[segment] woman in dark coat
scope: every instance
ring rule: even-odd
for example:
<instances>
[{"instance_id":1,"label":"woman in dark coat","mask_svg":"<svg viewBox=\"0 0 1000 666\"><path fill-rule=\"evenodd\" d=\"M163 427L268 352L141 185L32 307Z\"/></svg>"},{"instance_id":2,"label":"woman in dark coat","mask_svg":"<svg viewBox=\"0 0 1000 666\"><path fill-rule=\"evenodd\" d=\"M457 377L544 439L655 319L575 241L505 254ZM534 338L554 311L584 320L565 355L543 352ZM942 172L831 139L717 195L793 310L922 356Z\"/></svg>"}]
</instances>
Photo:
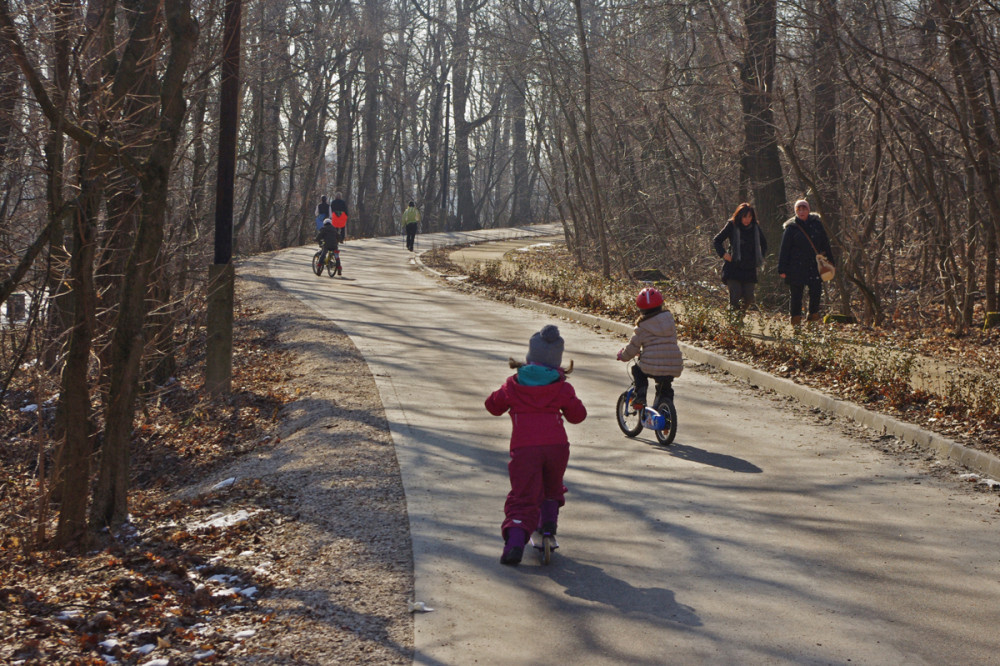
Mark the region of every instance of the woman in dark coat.
<instances>
[{"instance_id":1,"label":"woman in dark coat","mask_svg":"<svg viewBox=\"0 0 1000 666\"><path fill-rule=\"evenodd\" d=\"M731 309L745 309L755 304L755 286L757 282L757 269L762 263L767 250L766 239L758 223L754 209L749 203L741 203L723 228L715 237L713 242L716 253L723 259L722 279L729 291ZM728 238L730 251L725 250L724 243Z\"/></svg>"},{"instance_id":2,"label":"woman in dark coat","mask_svg":"<svg viewBox=\"0 0 1000 666\"><path fill-rule=\"evenodd\" d=\"M831 245L819 216L811 213L809 203L803 199L795 202L795 216L785 222L778 264L778 274L790 287L790 313L792 325L801 324L804 289L809 287L808 321L818 321L821 316L819 312L822 295L822 283L816 261L816 253L823 254L832 262L834 261Z\"/></svg>"}]
</instances>

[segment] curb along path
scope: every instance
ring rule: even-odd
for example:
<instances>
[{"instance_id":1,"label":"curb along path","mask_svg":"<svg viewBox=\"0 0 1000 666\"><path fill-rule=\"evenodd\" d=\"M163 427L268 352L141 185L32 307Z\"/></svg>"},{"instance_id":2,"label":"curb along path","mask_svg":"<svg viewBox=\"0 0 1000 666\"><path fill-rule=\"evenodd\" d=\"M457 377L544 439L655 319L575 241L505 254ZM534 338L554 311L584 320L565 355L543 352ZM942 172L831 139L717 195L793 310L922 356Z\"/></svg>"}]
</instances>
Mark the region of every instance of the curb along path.
<instances>
[{"instance_id":1,"label":"curb along path","mask_svg":"<svg viewBox=\"0 0 1000 666\"><path fill-rule=\"evenodd\" d=\"M893 435L900 440L933 451L982 475L1000 478L1000 458L988 453L971 449L951 439L920 427L865 408L857 404L831 397L819 391L773 375L687 343L679 342L683 354L692 361L712 366L758 386L795 399L808 406L849 419L883 434ZM517 305L554 315L630 337L634 329L631 325L557 306L520 297L514 297ZM421 269L444 278L450 277L425 265L417 254L414 261Z\"/></svg>"}]
</instances>

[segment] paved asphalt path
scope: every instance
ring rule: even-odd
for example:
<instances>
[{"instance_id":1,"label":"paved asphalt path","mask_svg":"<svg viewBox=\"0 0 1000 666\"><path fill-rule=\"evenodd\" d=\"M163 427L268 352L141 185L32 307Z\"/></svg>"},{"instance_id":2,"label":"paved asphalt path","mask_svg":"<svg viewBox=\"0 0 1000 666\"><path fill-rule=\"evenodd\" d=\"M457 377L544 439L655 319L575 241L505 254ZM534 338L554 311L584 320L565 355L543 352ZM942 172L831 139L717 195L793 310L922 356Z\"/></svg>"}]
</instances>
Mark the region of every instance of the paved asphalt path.
<instances>
[{"instance_id":1,"label":"paved asphalt path","mask_svg":"<svg viewBox=\"0 0 1000 666\"><path fill-rule=\"evenodd\" d=\"M414 548L416 598L436 610L415 616L416 664L1000 664L1000 521L996 495L972 493L956 481L934 479L848 435L822 417L796 411L782 398L762 396L689 368L675 384L680 426L675 445L663 449L645 432L631 441L614 424L614 401L627 382L625 366L613 358L622 340L577 324L556 320L566 341L565 363L573 358L577 369L570 379L591 414L583 424L568 427L572 443L566 506L561 514L558 552L546 567L529 551L520 567L500 566L502 508L507 489L509 418L489 416L483 399L508 376L507 357L523 358L529 337L552 317L461 293L415 267L401 237L351 241L343 246L344 278L315 277L309 270L312 246L276 254L269 271L291 295L316 309L351 336L376 378L402 470ZM422 248L456 238L418 236Z\"/></svg>"}]
</instances>

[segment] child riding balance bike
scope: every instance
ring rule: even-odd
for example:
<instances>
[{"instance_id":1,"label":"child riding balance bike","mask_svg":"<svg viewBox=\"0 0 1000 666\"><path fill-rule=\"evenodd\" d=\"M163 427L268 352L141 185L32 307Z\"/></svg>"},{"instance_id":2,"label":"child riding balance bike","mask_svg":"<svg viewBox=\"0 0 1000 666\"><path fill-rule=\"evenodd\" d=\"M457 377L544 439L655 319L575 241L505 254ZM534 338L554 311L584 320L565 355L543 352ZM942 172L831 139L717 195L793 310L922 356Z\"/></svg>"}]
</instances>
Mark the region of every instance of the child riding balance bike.
<instances>
[{"instance_id":1,"label":"child riding balance bike","mask_svg":"<svg viewBox=\"0 0 1000 666\"><path fill-rule=\"evenodd\" d=\"M683 358L677 342L676 324L670 311L665 309L662 295L656 288L648 287L640 291L635 301L641 313L636 321L633 335L627 345L618 352L617 359L624 362L638 359L631 369L634 385L620 396L616 410L619 427L629 437L635 437L645 426L654 430L660 444L668 445L672 442L676 433L676 412L674 408L672 380L681 375L683 368ZM650 377L656 382L656 399L652 408L648 407L646 400Z\"/></svg>"}]
</instances>

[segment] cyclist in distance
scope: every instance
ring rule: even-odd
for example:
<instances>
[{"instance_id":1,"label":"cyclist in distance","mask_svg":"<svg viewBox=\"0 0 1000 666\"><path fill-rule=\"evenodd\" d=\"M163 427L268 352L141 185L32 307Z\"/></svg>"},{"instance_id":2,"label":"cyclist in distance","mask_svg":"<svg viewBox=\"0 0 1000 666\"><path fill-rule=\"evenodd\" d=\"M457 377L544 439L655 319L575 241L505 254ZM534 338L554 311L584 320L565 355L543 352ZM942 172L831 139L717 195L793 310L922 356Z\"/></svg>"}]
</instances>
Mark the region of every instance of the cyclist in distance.
<instances>
[{"instance_id":1,"label":"cyclist in distance","mask_svg":"<svg viewBox=\"0 0 1000 666\"><path fill-rule=\"evenodd\" d=\"M320 267L324 266L328 252L337 252L340 238L340 235L337 229L333 227L331 220L328 217L323 223L322 227L316 236L316 240L322 244L322 248L320 256ZM337 274L342 275L342 269L338 261Z\"/></svg>"}]
</instances>

